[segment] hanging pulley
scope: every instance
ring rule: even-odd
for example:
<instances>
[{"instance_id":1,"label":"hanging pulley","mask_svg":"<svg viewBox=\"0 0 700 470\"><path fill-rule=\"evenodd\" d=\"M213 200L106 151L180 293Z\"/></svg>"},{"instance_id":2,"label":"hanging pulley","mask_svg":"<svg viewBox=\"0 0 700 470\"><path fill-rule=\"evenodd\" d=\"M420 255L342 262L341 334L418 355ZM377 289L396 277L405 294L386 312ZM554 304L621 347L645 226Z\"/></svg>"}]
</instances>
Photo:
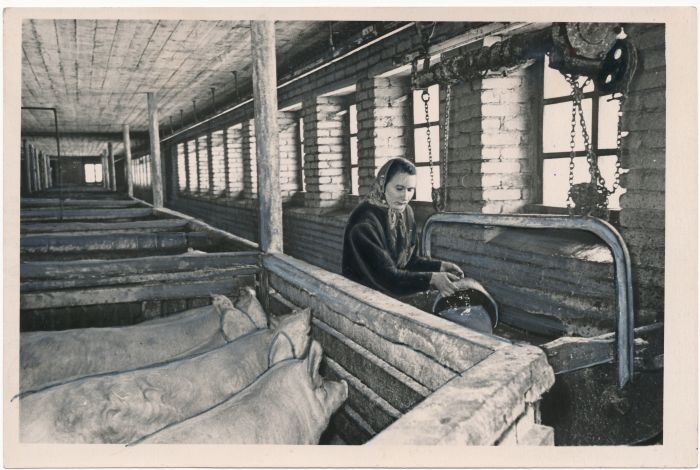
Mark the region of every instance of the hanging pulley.
<instances>
[{"instance_id":1,"label":"hanging pulley","mask_svg":"<svg viewBox=\"0 0 700 470\"><path fill-rule=\"evenodd\" d=\"M637 55L636 50L631 43L623 39L618 39L612 45L602 61L601 69L594 79L596 88L601 95L613 93L622 93L626 94L637 65Z\"/></svg>"}]
</instances>

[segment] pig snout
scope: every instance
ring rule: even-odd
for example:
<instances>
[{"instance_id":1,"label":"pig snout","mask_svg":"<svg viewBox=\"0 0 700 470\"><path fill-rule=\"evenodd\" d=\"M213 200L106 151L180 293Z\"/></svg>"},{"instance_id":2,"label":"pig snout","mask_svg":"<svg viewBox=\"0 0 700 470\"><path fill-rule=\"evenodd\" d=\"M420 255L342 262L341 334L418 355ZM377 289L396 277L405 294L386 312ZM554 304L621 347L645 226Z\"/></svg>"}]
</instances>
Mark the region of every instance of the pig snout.
<instances>
[{"instance_id":1,"label":"pig snout","mask_svg":"<svg viewBox=\"0 0 700 470\"><path fill-rule=\"evenodd\" d=\"M345 380L337 381L332 381L324 380L322 386L314 390L315 395L327 415L329 416L336 412L348 397L348 385Z\"/></svg>"}]
</instances>

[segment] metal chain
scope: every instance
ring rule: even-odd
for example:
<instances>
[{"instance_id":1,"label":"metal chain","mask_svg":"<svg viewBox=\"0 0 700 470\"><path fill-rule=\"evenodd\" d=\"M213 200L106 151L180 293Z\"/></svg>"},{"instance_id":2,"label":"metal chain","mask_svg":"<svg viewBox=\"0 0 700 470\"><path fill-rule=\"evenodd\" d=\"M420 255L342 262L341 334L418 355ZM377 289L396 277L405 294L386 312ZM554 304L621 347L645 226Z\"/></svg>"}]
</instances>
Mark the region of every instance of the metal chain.
<instances>
[{"instance_id":1,"label":"metal chain","mask_svg":"<svg viewBox=\"0 0 700 470\"><path fill-rule=\"evenodd\" d=\"M574 183L575 153L576 121L576 116L578 104L580 100L580 91L577 84L578 76L565 76L566 79L572 87L571 95L572 97L571 123L570 138L570 151L569 174L568 178L569 186L569 190L567 196L567 208L571 214L572 208L572 191Z\"/></svg>"},{"instance_id":2,"label":"metal chain","mask_svg":"<svg viewBox=\"0 0 700 470\"><path fill-rule=\"evenodd\" d=\"M423 101L424 105L426 128L426 137L428 154L429 166L431 188L435 188L434 181L433 164L431 135L429 121L430 123L429 109L429 105L430 95L427 89L422 92L421 97L422 102Z\"/></svg>"},{"instance_id":3,"label":"metal chain","mask_svg":"<svg viewBox=\"0 0 700 470\"><path fill-rule=\"evenodd\" d=\"M437 209L441 212L445 210L447 203L447 186L448 170L447 166L448 162L449 142L450 120L451 96L451 85L447 84L446 86L444 130L443 151L440 164L441 166L441 186L440 190L441 196Z\"/></svg>"},{"instance_id":4,"label":"metal chain","mask_svg":"<svg viewBox=\"0 0 700 470\"><path fill-rule=\"evenodd\" d=\"M614 179L612 190L608 193L613 195L620 186L620 177L622 154L622 112L624 101L626 97L626 94L621 94L618 101L619 108L617 114L618 117L616 139L616 157Z\"/></svg>"},{"instance_id":5,"label":"metal chain","mask_svg":"<svg viewBox=\"0 0 700 470\"><path fill-rule=\"evenodd\" d=\"M607 189L605 185L605 181L601 174L597 161L597 157L593 151L592 148L586 124L581 102L581 98L583 94L582 90L588 83L591 79L587 79L582 86L578 87L579 93L579 98L576 104L578 111L582 136L584 140L584 148L589 166L589 173L591 176L591 182L595 184L601 193L607 195Z\"/></svg>"},{"instance_id":6,"label":"metal chain","mask_svg":"<svg viewBox=\"0 0 700 470\"><path fill-rule=\"evenodd\" d=\"M589 77L582 85L578 85L578 76L574 75L567 75L565 78L572 88L571 94L573 99L572 112L572 122L570 147L571 149L569 169L569 194L567 198L567 207L571 213L571 194L573 186L573 175L575 151L575 122L576 114L578 113L587 161L589 165L589 173L591 176L591 183L595 185L598 192L605 196L603 204L603 208L607 208L608 202L608 196L613 193L607 189L605 180L600 171L595 153L592 148L588 132L582 107L583 90L590 81ZM615 181L619 187L619 168L616 168ZM620 146L619 143L620 135L618 135L618 154ZM622 132L618 122L618 134ZM618 156L618 161L616 165L619 165L620 159Z\"/></svg>"}]
</instances>

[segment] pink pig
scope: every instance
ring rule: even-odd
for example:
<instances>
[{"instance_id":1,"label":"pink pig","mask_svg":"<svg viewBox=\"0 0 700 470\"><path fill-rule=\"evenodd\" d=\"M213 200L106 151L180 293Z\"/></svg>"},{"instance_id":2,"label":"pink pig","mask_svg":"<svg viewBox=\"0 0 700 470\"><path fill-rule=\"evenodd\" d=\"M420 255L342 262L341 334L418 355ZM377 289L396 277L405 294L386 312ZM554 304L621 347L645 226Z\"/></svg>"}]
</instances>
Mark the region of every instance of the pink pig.
<instances>
[{"instance_id":1,"label":"pink pig","mask_svg":"<svg viewBox=\"0 0 700 470\"><path fill-rule=\"evenodd\" d=\"M307 358L303 360L291 359L288 353L271 354L272 367L254 383L228 400L200 415L183 421L166 428L142 440L143 444L167 443L246 444L317 444L323 431L327 428L331 416L348 397L348 387L345 381L337 382L324 380L319 373L322 352L320 344L313 341Z\"/></svg>"},{"instance_id":2,"label":"pink pig","mask_svg":"<svg viewBox=\"0 0 700 470\"><path fill-rule=\"evenodd\" d=\"M253 382L268 369L271 354L278 355L281 351L290 357L302 357L308 348L310 327L310 314L308 309L281 318L273 323L273 329L259 330L211 351L164 364L121 373L88 377L52 387L20 398L20 438L22 442L65 443L129 443L172 423L181 421L204 411L227 399Z\"/></svg>"},{"instance_id":3,"label":"pink pig","mask_svg":"<svg viewBox=\"0 0 700 470\"><path fill-rule=\"evenodd\" d=\"M256 329L266 327L267 320L253 294L244 288L236 302L247 307L247 311L236 308L228 298L222 295L212 295L212 305L191 310L175 315L125 327L76 329L72 330L24 333L20 335L20 392L37 390L46 386L96 374L133 369L213 349Z\"/></svg>"}]
</instances>

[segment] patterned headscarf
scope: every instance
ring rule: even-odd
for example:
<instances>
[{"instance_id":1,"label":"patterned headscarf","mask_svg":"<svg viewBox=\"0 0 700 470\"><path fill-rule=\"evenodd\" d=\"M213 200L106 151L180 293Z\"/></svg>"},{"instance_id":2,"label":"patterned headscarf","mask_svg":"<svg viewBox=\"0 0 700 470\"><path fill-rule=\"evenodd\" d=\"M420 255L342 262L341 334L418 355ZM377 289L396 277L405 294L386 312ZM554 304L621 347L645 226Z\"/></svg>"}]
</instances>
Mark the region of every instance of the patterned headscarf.
<instances>
[{"instance_id":1,"label":"patterned headscarf","mask_svg":"<svg viewBox=\"0 0 700 470\"><path fill-rule=\"evenodd\" d=\"M377 206L385 208L389 208L388 204L385 198L385 190L387 182L386 177L389 171L394 164L399 161L402 161L411 166L415 165L411 162L403 158L397 157L389 160L380 168L371 189L364 199L369 202Z\"/></svg>"},{"instance_id":2,"label":"patterned headscarf","mask_svg":"<svg viewBox=\"0 0 700 470\"><path fill-rule=\"evenodd\" d=\"M363 199L369 203L387 210L387 218L389 227L388 234L390 248L394 253L397 258L397 265L401 267L405 266L412 253L411 252L407 238L410 236L407 232L406 221L406 211L401 212L389 207L385 197L386 181L387 176L391 167L399 161L403 161L409 165L414 166L412 162L403 158L397 157L389 160L380 168L370 191Z\"/></svg>"}]
</instances>

